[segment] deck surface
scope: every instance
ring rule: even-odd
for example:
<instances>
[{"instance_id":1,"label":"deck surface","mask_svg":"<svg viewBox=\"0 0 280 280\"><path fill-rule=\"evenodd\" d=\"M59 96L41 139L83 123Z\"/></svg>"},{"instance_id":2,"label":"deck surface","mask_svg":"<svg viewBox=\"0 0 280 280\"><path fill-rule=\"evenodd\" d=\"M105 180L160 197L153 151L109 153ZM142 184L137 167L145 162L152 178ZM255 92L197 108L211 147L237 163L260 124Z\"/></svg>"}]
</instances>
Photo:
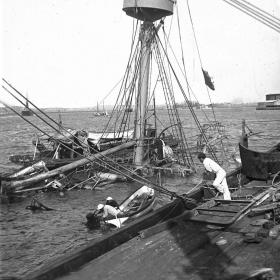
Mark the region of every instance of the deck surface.
<instances>
[{"instance_id":1,"label":"deck surface","mask_svg":"<svg viewBox=\"0 0 280 280\"><path fill-rule=\"evenodd\" d=\"M262 216L251 217L244 217L226 229L217 229L197 222L189 221L185 218L177 221L172 226L162 227L162 229L145 235L134 238L92 261L80 268L81 269L57 279L64 280L83 279L92 280L96 279L113 280L134 280L165 279L169 280L178 279L204 280L217 279L246 279L249 274L253 271L262 268L273 268L280 280L280 235L276 240L269 237L264 237L260 243L245 243L245 234L254 234L261 229L261 226L252 225L253 222L264 217ZM217 241L225 238L226 244L222 245L218 245ZM260 182L252 182L250 185L258 186Z\"/></svg>"},{"instance_id":2,"label":"deck surface","mask_svg":"<svg viewBox=\"0 0 280 280\"><path fill-rule=\"evenodd\" d=\"M280 271L280 238L275 240L270 238L264 238L262 242L258 244L254 243L245 243L243 234L240 233L236 227L223 231L213 230L209 229L205 226L188 222L180 222L177 226L146 238L135 238L89 263L76 272L75 272L58 279L112 279L116 280L125 279L133 279L137 280L152 279L200 279L204 280L209 279L244 279L251 271L265 267L271 267L278 275ZM227 244L223 245L216 245L216 241L222 237L227 240Z\"/></svg>"}]
</instances>

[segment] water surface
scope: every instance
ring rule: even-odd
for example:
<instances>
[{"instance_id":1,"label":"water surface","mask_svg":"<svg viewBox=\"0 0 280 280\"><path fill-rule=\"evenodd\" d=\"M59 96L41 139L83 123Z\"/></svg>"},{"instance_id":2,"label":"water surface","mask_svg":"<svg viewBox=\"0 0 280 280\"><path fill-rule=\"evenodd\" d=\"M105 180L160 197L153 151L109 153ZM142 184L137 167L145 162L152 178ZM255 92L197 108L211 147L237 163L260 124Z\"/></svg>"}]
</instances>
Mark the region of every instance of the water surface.
<instances>
[{"instance_id":1,"label":"water surface","mask_svg":"<svg viewBox=\"0 0 280 280\"><path fill-rule=\"evenodd\" d=\"M107 197L111 196L121 201L138 187L137 184L127 183L115 183L93 190L74 190L66 193L63 197L54 192L36 194L36 198L48 206L55 209L55 211L43 212L32 212L24 208L30 203L31 197L17 203L1 205L0 223L1 227L0 237L1 267L0 276L22 276L55 258L63 255L81 245L104 234L99 230L88 230L84 225L86 213ZM223 108L215 110L217 120L222 122L226 128L227 138L224 142L225 155L224 162L230 168L235 168L231 158L231 153L238 152L237 145L241 130L241 120L246 118L249 129L258 134L250 138L250 146L257 150L266 150L270 146L280 142L280 111L257 111L253 108L243 107L245 108ZM0 173L9 172L17 167L8 160L10 154L23 154L27 152L33 152L33 146L31 140L38 131L17 116L0 116ZM92 112L69 112L62 115L63 124L67 127L86 129L93 131L101 131L109 118L103 117L94 118ZM193 146L199 131L195 128L194 122L190 120L190 113L186 110L180 109L184 127L188 137L191 137ZM182 193L188 189L186 184L171 179L164 183L170 190ZM28 119L44 130L51 132L50 128L40 120L33 116ZM164 126L168 123L168 116L166 111L159 111L159 117ZM202 110L196 110L197 114L202 123L208 121ZM50 116L58 121L58 113L51 113ZM211 120L214 120L210 109L206 113ZM192 179L195 183L201 178L195 174Z\"/></svg>"}]
</instances>

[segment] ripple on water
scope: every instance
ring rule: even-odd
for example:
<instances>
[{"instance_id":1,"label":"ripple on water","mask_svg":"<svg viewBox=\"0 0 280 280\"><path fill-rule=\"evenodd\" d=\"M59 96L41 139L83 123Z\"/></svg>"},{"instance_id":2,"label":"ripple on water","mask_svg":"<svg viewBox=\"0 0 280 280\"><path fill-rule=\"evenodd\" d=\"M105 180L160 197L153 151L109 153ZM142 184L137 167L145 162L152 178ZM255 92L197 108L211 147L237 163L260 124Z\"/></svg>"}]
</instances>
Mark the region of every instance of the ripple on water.
<instances>
[{"instance_id":1,"label":"ripple on water","mask_svg":"<svg viewBox=\"0 0 280 280\"><path fill-rule=\"evenodd\" d=\"M103 232L96 230L88 230L83 223L87 212L106 197L111 196L121 201L137 187L133 184L112 184L107 187L89 191L71 191L61 198L58 193L40 193L35 196L46 205L57 210L44 212L32 212L24 208L30 203L31 198L11 205L0 205L0 223L1 229L0 233L1 269L0 276L14 275L21 277L27 273L40 267L57 257L61 256L93 239L102 236ZM241 119L254 119L261 121L278 119L278 122L272 122L267 123L252 121L247 124L255 132L261 132L250 139L250 145L257 148L265 149L267 145L272 143L276 144L275 138L280 139L280 116L279 112L257 112L254 107L245 110L237 110L221 109L216 111L216 118L226 125L226 131L229 136L228 140L229 148L228 153L232 153L236 149L241 127ZM29 151L33 151L31 140L34 135L35 131L18 118L14 116L0 119L1 132L0 143L1 156L0 161L0 169L4 172L10 171L15 167L8 160L10 154L23 154ZM63 123L68 127L80 127L97 131L103 129L106 120L92 119L90 112L80 112L79 114L73 113L62 115ZM184 112L183 124L191 135L197 135L198 131L193 131L194 124L189 121L189 114ZM186 184L180 187L173 181L167 181L172 190L182 193L187 191ZM35 118L31 120L44 129L48 129ZM164 111L160 121L164 122L168 119ZM159 196L161 205L166 201L166 197ZM51 117L58 120L58 114L53 113ZM201 178L194 178L194 182L198 182Z\"/></svg>"}]
</instances>

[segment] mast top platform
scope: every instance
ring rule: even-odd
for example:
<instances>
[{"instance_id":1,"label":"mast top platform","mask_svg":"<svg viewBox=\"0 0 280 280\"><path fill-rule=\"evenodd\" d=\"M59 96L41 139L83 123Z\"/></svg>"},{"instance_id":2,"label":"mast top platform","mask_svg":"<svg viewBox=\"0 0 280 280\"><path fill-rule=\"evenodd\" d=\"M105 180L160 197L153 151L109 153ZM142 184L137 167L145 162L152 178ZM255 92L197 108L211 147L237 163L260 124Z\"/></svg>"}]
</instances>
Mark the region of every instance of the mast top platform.
<instances>
[{"instance_id":1,"label":"mast top platform","mask_svg":"<svg viewBox=\"0 0 280 280\"><path fill-rule=\"evenodd\" d=\"M158 20L162 18L163 17L168 16L173 14L173 6L175 1L169 0L124 0L123 5L123 9L126 13L127 15L135 18L142 21L148 21L153 22Z\"/></svg>"}]
</instances>

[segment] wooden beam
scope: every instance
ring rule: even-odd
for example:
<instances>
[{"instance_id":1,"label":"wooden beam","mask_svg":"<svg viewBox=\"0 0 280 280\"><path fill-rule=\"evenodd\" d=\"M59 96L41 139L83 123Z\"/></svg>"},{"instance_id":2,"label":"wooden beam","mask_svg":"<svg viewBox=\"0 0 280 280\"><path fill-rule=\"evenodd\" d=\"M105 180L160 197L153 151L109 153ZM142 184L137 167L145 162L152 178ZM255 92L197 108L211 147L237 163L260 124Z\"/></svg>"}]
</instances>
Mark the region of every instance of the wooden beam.
<instances>
[{"instance_id":1,"label":"wooden beam","mask_svg":"<svg viewBox=\"0 0 280 280\"><path fill-rule=\"evenodd\" d=\"M104 156L107 155L117 152L121 150L129 148L135 145L136 143L135 141L132 141L125 143L118 146L90 156L86 158L81 159L71 163L45 173L41 174L39 174L30 178L22 180L14 181L11 182L10 185L5 186L6 188L19 190L29 185L37 183L44 180L69 171L76 168L90 163L95 160L100 159Z\"/></svg>"}]
</instances>

